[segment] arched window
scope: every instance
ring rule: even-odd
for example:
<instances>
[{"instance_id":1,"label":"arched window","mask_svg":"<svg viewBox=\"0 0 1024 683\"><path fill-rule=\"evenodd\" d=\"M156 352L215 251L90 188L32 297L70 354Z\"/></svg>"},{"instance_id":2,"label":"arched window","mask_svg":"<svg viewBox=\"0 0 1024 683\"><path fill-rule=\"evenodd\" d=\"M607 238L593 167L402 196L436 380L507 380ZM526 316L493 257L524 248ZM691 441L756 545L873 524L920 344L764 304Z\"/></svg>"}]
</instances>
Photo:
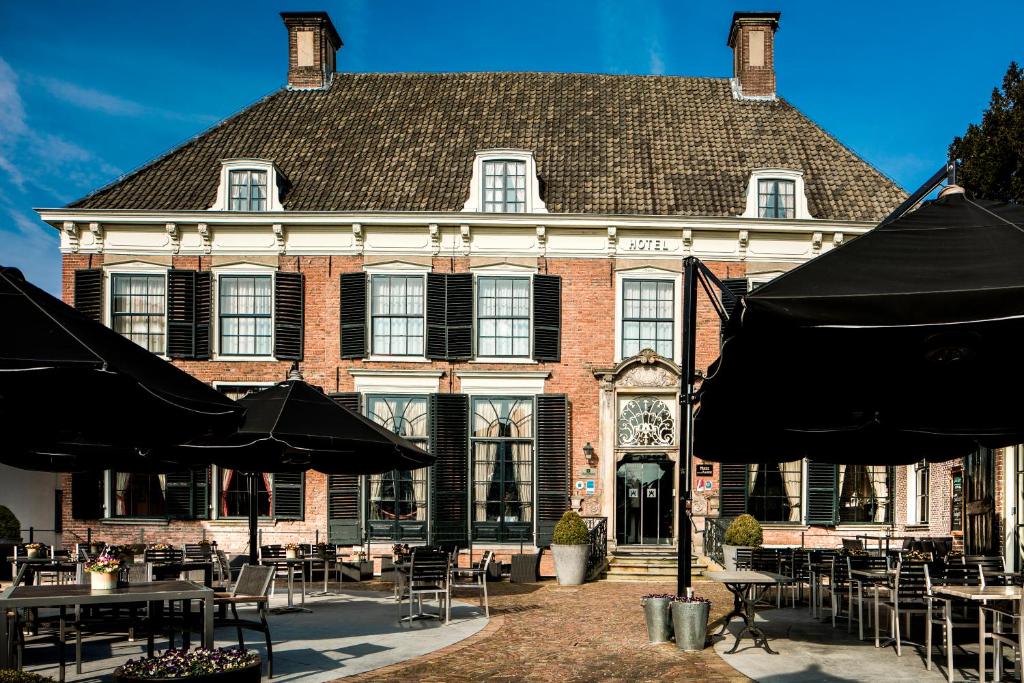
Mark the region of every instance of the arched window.
<instances>
[{"instance_id":1,"label":"arched window","mask_svg":"<svg viewBox=\"0 0 1024 683\"><path fill-rule=\"evenodd\" d=\"M667 403L660 398L649 396L640 396L624 402L620 410L617 427L619 446L665 446L674 444L675 421L673 412Z\"/></svg>"}]
</instances>

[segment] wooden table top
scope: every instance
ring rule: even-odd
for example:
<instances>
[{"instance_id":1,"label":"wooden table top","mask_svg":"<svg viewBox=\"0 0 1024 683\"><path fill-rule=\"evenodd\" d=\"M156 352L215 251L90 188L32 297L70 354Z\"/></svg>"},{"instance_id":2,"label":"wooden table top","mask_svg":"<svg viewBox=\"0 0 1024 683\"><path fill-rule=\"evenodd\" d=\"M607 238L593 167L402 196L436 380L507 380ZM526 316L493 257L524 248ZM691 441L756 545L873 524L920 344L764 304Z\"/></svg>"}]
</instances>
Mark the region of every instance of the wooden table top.
<instances>
[{"instance_id":1,"label":"wooden table top","mask_svg":"<svg viewBox=\"0 0 1024 683\"><path fill-rule=\"evenodd\" d=\"M0 595L0 605L7 607L21 607L71 605L122 602L183 599L188 598L194 599L213 595L213 590L190 581L180 580L143 582L107 590L93 590L89 584L67 584L32 586L17 586L9 588Z\"/></svg>"},{"instance_id":2,"label":"wooden table top","mask_svg":"<svg viewBox=\"0 0 1024 683\"><path fill-rule=\"evenodd\" d=\"M783 582L792 582L792 578L778 573L758 571L717 571L715 572L709 572L705 575L712 580L726 584L750 584L754 585L773 584Z\"/></svg>"},{"instance_id":3,"label":"wooden table top","mask_svg":"<svg viewBox=\"0 0 1024 683\"><path fill-rule=\"evenodd\" d=\"M1024 588L1017 586L973 586L942 585L933 587L933 592L940 595L948 595L964 599L981 601L991 599L1020 600L1024 599Z\"/></svg>"}]
</instances>

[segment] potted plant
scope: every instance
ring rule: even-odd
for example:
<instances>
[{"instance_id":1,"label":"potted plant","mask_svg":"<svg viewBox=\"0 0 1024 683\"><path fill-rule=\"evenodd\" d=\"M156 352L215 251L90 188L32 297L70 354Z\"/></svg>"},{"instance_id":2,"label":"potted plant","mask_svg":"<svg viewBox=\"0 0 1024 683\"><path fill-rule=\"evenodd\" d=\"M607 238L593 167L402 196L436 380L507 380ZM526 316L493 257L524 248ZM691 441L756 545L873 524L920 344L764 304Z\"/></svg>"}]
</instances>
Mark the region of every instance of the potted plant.
<instances>
[{"instance_id":1,"label":"potted plant","mask_svg":"<svg viewBox=\"0 0 1024 683\"><path fill-rule=\"evenodd\" d=\"M52 683L54 679L33 673L14 669L0 669L0 683Z\"/></svg>"},{"instance_id":2,"label":"potted plant","mask_svg":"<svg viewBox=\"0 0 1024 683\"><path fill-rule=\"evenodd\" d=\"M43 544L37 543L29 543L24 546L26 553L26 557L31 558L38 558L43 549Z\"/></svg>"},{"instance_id":3,"label":"potted plant","mask_svg":"<svg viewBox=\"0 0 1024 683\"><path fill-rule=\"evenodd\" d=\"M711 604L708 599L692 594L688 596L675 597L671 605L671 611L672 623L676 644L679 649L686 651L698 651L703 649L705 645Z\"/></svg>"},{"instance_id":4,"label":"potted plant","mask_svg":"<svg viewBox=\"0 0 1024 683\"><path fill-rule=\"evenodd\" d=\"M722 547L726 571L736 571L736 549L741 548L756 548L761 546L763 542L763 532L761 526L754 517L748 514L743 514L734 519L726 531Z\"/></svg>"},{"instance_id":5,"label":"potted plant","mask_svg":"<svg viewBox=\"0 0 1024 683\"><path fill-rule=\"evenodd\" d=\"M113 681L121 683L173 681L186 679L191 683L259 683L261 673L261 659L256 652L222 648L212 649L199 648L192 650L168 650L153 658L130 660L113 671Z\"/></svg>"},{"instance_id":6,"label":"potted plant","mask_svg":"<svg viewBox=\"0 0 1024 683\"><path fill-rule=\"evenodd\" d=\"M22 542L20 522L10 509L0 504L0 556L5 558L14 554L14 547ZM0 579L8 580L12 578L12 565L5 562L0 564Z\"/></svg>"},{"instance_id":7,"label":"potted plant","mask_svg":"<svg viewBox=\"0 0 1024 683\"><path fill-rule=\"evenodd\" d=\"M395 562L405 561L411 553L411 550L409 544L397 543L392 546L392 554Z\"/></svg>"},{"instance_id":8,"label":"potted plant","mask_svg":"<svg viewBox=\"0 0 1024 683\"><path fill-rule=\"evenodd\" d=\"M556 575L559 585L580 585L585 581L590 549L590 533L583 519L577 512L570 510L565 512L554 528L552 539L551 548L554 559Z\"/></svg>"},{"instance_id":9,"label":"potted plant","mask_svg":"<svg viewBox=\"0 0 1024 683\"><path fill-rule=\"evenodd\" d=\"M294 559L298 557L300 549L298 545L293 543L289 543L284 546L285 554L286 559Z\"/></svg>"},{"instance_id":10,"label":"potted plant","mask_svg":"<svg viewBox=\"0 0 1024 683\"><path fill-rule=\"evenodd\" d=\"M121 567L121 563L119 559L113 555L105 553L85 565L85 570L90 576L90 585L93 590L110 590L117 587L118 575Z\"/></svg>"},{"instance_id":11,"label":"potted plant","mask_svg":"<svg viewBox=\"0 0 1024 683\"><path fill-rule=\"evenodd\" d=\"M670 640L672 633L672 625L669 608L676 596L669 594L659 594L653 593L641 597L641 604L644 609L646 627L650 643L664 643Z\"/></svg>"}]
</instances>

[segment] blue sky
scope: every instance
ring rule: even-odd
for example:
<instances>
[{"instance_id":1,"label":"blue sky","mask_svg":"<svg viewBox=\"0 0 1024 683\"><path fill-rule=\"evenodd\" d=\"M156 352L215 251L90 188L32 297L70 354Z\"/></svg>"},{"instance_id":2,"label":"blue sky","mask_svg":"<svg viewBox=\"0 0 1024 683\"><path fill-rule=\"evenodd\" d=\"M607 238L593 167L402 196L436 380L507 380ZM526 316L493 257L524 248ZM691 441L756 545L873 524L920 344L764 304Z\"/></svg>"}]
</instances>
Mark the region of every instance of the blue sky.
<instances>
[{"instance_id":1,"label":"blue sky","mask_svg":"<svg viewBox=\"0 0 1024 683\"><path fill-rule=\"evenodd\" d=\"M942 165L949 141L979 117L1011 60L1024 61L1019 29L1024 21L1024 2L778 2L754 5L692 0L633 3L609 0L522 1L507 3L353 0L310 2L94 2L0 2L0 264L20 266L30 278L53 292L59 291L60 260L54 231L37 220L32 208L61 206L107 183L283 85L286 67L286 38L278 11L320 9L329 11L345 43L338 59L339 70L360 72L513 70L723 76L731 75L731 54L725 43L731 13L738 9L777 9L783 14L776 40L776 70L780 94L907 189L913 190Z\"/></svg>"}]
</instances>

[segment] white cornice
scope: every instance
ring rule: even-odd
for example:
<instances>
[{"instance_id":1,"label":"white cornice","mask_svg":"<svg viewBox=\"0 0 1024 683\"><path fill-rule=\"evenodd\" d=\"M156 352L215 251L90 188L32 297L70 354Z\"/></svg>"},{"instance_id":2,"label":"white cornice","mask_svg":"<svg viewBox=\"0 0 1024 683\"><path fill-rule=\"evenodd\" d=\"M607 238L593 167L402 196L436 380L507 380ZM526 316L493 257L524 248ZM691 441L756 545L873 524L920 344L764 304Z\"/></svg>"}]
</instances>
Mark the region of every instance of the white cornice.
<instances>
[{"instance_id":1,"label":"white cornice","mask_svg":"<svg viewBox=\"0 0 1024 683\"><path fill-rule=\"evenodd\" d=\"M422 370L392 369L376 369L352 368L347 371L352 377L384 377L391 376L414 377L438 378L443 375L443 370Z\"/></svg>"}]
</instances>

